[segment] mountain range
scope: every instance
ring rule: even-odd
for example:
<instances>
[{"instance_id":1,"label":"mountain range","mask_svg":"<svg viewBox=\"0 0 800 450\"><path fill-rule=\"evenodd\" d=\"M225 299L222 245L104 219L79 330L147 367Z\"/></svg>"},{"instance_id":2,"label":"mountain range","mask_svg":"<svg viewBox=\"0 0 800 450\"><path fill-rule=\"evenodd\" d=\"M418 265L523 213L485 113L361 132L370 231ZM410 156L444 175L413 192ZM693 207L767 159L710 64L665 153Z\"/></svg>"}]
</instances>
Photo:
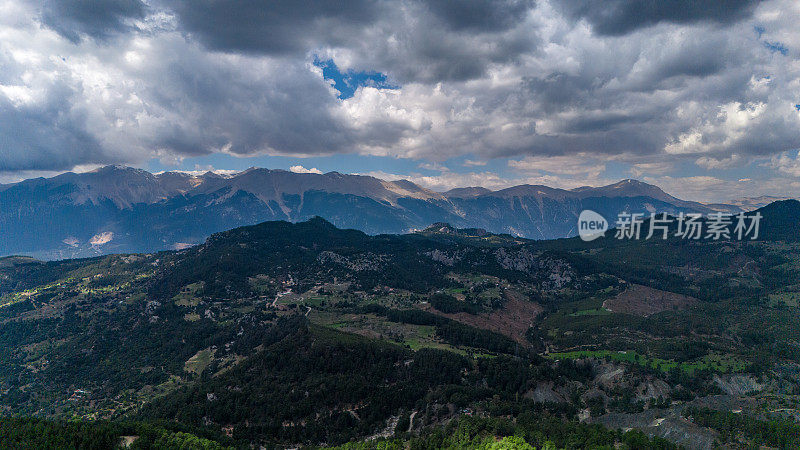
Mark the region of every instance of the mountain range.
<instances>
[{"instance_id":1,"label":"mountain range","mask_svg":"<svg viewBox=\"0 0 800 450\"><path fill-rule=\"evenodd\" d=\"M583 209L595 210L613 223L620 212L736 212L747 208L747 202L736 205L709 205L675 198L656 186L633 180L625 180L604 187L584 187L568 190L536 185L522 185L494 191L480 187L459 188L441 193L426 189L406 180L388 181L368 176L331 172L323 174L252 168L236 174L224 176L213 172L197 175L180 172L151 173L144 170L120 166L109 166L85 173L66 173L50 178L37 178L0 186L0 255L24 254L46 259L72 258L124 252L149 252L167 249L181 249L201 242L212 233L269 220L303 221L316 216L323 217L338 227L358 229L369 234L402 233L425 228L433 223L444 222L460 228L480 228L493 232L534 239L554 239L576 235L576 219Z\"/></svg>"}]
</instances>

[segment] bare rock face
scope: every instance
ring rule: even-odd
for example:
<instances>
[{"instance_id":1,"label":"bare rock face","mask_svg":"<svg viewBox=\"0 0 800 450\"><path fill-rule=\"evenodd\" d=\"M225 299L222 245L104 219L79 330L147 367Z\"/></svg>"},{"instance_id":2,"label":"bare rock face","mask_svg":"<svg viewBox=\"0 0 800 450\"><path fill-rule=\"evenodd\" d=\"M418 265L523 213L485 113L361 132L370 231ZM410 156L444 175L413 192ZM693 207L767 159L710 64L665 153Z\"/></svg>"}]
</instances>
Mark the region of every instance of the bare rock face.
<instances>
[{"instance_id":1,"label":"bare rock face","mask_svg":"<svg viewBox=\"0 0 800 450\"><path fill-rule=\"evenodd\" d=\"M435 261L443 264L450 267L461 261L464 255L464 251L457 251L449 252L436 249L426 253L426 255Z\"/></svg>"},{"instance_id":2,"label":"bare rock face","mask_svg":"<svg viewBox=\"0 0 800 450\"><path fill-rule=\"evenodd\" d=\"M610 389L621 382L625 374L625 370L623 366L620 365L603 363L598 365L595 369L596 375L594 379L594 383L606 389Z\"/></svg>"},{"instance_id":3,"label":"bare rock face","mask_svg":"<svg viewBox=\"0 0 800 450\"><path fill-rule=\"evenodd\" d=\"M539 264L535 255L527 249L519 250L511 250L504 248L500 248L495 251L496 258L501 267L508 270L514 270L522 272L531 272L532 269L539 266Z\"/></svg>"},{"instance_id":4,"label":"bare rock face","mask_svg":"<svg viewBox=\"0 0 800 450\"><path fill-rule=\"evenodd\" d=\"M539 403L563 403L567 402L566 397L555 390L551 381L547 383L540 383L533 389L526 392L525 397Z\"/></svg>"},{"instance_id":5,"label":"bare rock face","mask_svg":"<svg viewBox=\"0 0 800 450\"><path fill-rule=\"evenodd\" d=\"M372 270L380 270L384 268L389 258L388 256L371 253L371 252L353 257L346 257L330 251L322 251L317 259L322 264L330 262L343 266L352 271L357 272Z\"/></svg>"},{"instance_id":6,"label":"bare rock face","mask_svg":"<svg viewBox=\"0 0 800 450\"><path fill-rule=\"evenodd\" d=\"M60 175L51 179L50 188L68 188L70 192L69 198L76 204L92 203L98 204L104 201L110 201L120 209L130 208L136 204L142 203L149 204L177 195L182 191L188 190L191 185L188 176L168 176L158 177L144 170L120 166L107 166L93 171L81 174L68 173Z\"/></svg>"},{"instance_id":7,"label":"bare rock face","mask_svg":"<svg viewBox=\"0 0 800 450\"><path fill-rule=\"evenodd\" d=\"M713 378L714 382L720 387L720 389L730 395L745 395L753 392L762 391L765 386L757 381L755 378L749 375L724 375L720 376L715 374Z\"/></svg>"},{"instance_id":8,"label":"bare rock face","mask_svg":"<svg viewBox=\"0 0 800 450\"><path fill-rule=\"evenodd\" d=\"M518 249L500 248L494 251L494 255L498 264L505 269L540 275L547 279L549 288L559 289L570 283L576 278L573 270L566 262L549 258L541 258L526 248Z\"/></svg>"},{"instance_id":9,"label":"bare rock face","mask_svg":"<svg viewBox=\"0 0 800 450\"><path fill-rule=\"evenodd\" d=\"M603 391L597 388L591 388L581 395L581 401L586 402L595 399L602 399L603 403L606 403L608 400L608 395Z\"/></svg>"},{"instance_id":10,"label":"bare rock face","mask_svg":"<svg viewBox=\"0 0 800 450\"><path fill-rule=\"evenodd\" d=\"M669 398L670 388L668 384L662 380L656 380L640 383L636 388L636 401L647 401L653 399L665 399Z\"/></svg>"},{"instance_id":11,"label":"bare rock face","mask_svg":"<svg viewBox=\"0 0 800 450\"><path fill-rule=\"evenodd\" d=\"M713 449L717 435L712 431L694 424L682 416L680 407L674 407L669 409L651 409L638 413L610 413L594 418L587 419L592 423L598 423L612 429L638 429L650 436L657 436L671 441L688 449L697 450Z\"/></svg>"}]
</instances>

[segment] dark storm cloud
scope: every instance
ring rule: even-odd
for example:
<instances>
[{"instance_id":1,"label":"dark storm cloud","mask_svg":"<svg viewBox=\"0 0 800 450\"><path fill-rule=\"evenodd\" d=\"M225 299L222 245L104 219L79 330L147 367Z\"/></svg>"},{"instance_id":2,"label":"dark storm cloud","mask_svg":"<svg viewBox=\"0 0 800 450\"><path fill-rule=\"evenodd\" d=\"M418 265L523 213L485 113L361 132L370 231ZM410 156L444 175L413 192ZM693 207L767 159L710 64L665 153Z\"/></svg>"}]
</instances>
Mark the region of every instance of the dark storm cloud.
<instances>
[{"instance_id":1,"label":"dark storm cloud","mask_svg":"<svg viewBox=\"0 0 800 450\"><path fill-rule=\"evenodd\" d=\"M352 0L341 2L318 0L304 1L280 0L276 1L254 0L166 0L165 4L176 12L184 30L194 34L209 47L216 50L253 52L267 54L282 54L306 50L321 43L332 46L353 42L361 38L362 28L377 24L390 27L392 32L401 33L412 30L413 24L403 23L403 9L429 13L450 31L497 32L505 30L519 23L535 2L528 0L472 0L455 2L444 0L393 2L377 0Z\"/></svg>"},{"instance_id":2,"label":"dark storm cloud","mask_svg":"<svg viewBox=\"0 0 800 450\"><path fill-rule=\"evenodd\" d=\"M70 168L78 164L101 162L109 162L108 157L93 135L85 129L85 114L72 108L72 102L76 99L74 90L65 83L58 81L46 91L47 102L30 106L15 105L0 95L0 172L31 169L42 170L61 170Z\"/></svg>"},{"instance_id":3,"label":"dark storm cloud","mask_svg":"<svg viewBox=\"0 0 800 450\"><path fill-rule=\"evenodd\" d=\"M511 62L521 55L535 47L534 41L531 37L501 36L484 39L462 36L458 33L452 33L433 25L422 26L406 34L404 45L398 49L393 44L379 43L371 49L363 49L363 54L389 73L401 84L409 82L435 83L445 81L459 82L476 79L485 75L488 67L492 64Z\"/></svg>"},{"instance_id":4,"label":"dark storm cloud","mask_svg":"<svg viewBox=\"0 0 800 450\"><path fill-rule=\"evenodd\" d=\"M510 28L522 20L527 12L536 4L529 0L502 0L498 1L488 0L465 0L456 2L448 0L430 0L425 2L430 10L432 12L453 30L494 31L498 31Z\"/></svg>"},{"instance_id":5,"label":"dark storm cloud","mask_svg":"<svg viewBox=\"0 0 800 450\"><path fill-rule=\"evenodd\" d=\"M597 34L615 36L623 35L635 30L664 22L679 24L688 24L700 22L710 22L722 24L729 24L750 16L754 8L761 1L757 0L738 0L718 1L696 0L607 0L603 1L587 0L563 0L557 3L571 17L577 19L585 19L590 23Z\"/></svg>"},{"instance_id":6,"label":"dark storm cloud","mask_svg":"<svg viewBox=\"0 0 800 450\"><path fill-rule=\"evenodd\" d=\"M742 59L744 54L731 46L727 35L708 32L703 34L689 35L683 39L666 42L662 48L653 50L644 56L647 60L647 66L629 78L629 84L625 87L632 91L651 91L657 89L677 89L694 79L703 79L726 71L730 68L745 63Z\"/></svg>"},{"instance_id":7,"label":"dark storm cloud","mask_svg":"<svg viewBox=\"0 0 800 450\"><path fill-rule=\"evenodd\" d=\"M655 155L664 152L665 146L682 134L692 132L694 128L725 120L719 107L732 102L757 103L765 100L749 92L753 74L751 65L754 58L752 43L745 38L731 39L732 31L712 27L694 32L664 33L653 37L624 39L616 38L593 39L587 44L591 51L575 53L565 49L564 56L576 62L565 70L552 70L524 77L518 91L509 97L515 100L506 104L509 117L530 117L537 122L535 133L517 138L514 144L505 146L501 154L512 156L514 152L557 155L567 154L577 149L606 154ZM705 135L712 142L725 142L724 134L731 131L724 124L708 125ZM760 150L756 139L736 143L742 154L758 154ZM706 148L699 146L684 153L703 152ZM798 135L787 128L786 137ZM711 136L718 129L719 136Z\"/></svg>"},{"instance_id":8,"label":"dark storm cloud","mask_svg":"<svg viewBox=\"0 0 800 450\"><path fill-rule=\"evenodd\" d=\"M96 39L103 40L115 35L128 31L130 27L128 21L132 19L141 19L146 15L147 6L140 0L46 0L41 8L41 20L43 24L57 32L74 43L79 42L84 35Z\"/></svg>"},{"instance_id":9,"label":"dark storm cloud","mask_svg":"<svg viewBox=\"0 0 800 450\"><path fill-rule=\"evenodd\" d=\"M510 32L522 22L535 3L528 0L507 0L497 1L475 0L452 2L442 0L416 1L357 0L345 2L314 1L204 0L165 0L164 4L175 12L180 28L209 49L234 53L304 57L307 52L331 48L342 48L351 53L356 64L363 63L357 70L389 72L393 81L404 82L465 81L483 76L489 64L510 61L535 47L536 37L528 29L516 34Z\"/></svg>"},{"instance_id":10,"label":"dark storm cloud","mask_svg":"<svg viewBox=\"0 0 800 450\"><path fill-rule=\"evenodd\" d=\"M350 0L342 2L334 2L322 0L299 1L293 0L175 0L164 2L176 12L183 27L211 49L225 51L241 51L265 54L283 54L305 50L314 40L322 40L334 45L349 39L353 30L369 24L377 18L379 6L376 2L368 0Z\"/></svg>"},{"instance_id":11,"label":"dark storm cloud","mask_svg":"<svg viewBox=\"0 0 800 450\"><path fill-rule=\"evenodd\" d=\"M336 96L318 76L308 70L304 61L282 61L272 64L251 60L234 64L236 57L217 57L196 48L186 49L180 39L161 41L152 51L161 57L150 59L142 69L148 84L146 89L138 93L147 104L163 107L162 119L144 137L152 148L169 150L181 155L200 155L222 150L231 153L244 155L265 151L294 154L315 154L344 152L355 139L347 122L331 112L338 104Z\"/></svg>"},{"instance_id":12,"label":"dark storm cloud","mask_svg":"<svg viewBox=\"0 0 800 450\"><path fill-rule=\"evenodd\" d=\"M581 75L573 75L562 72L555 72L538 77L526 77L522 85L523 97L535 96L537 101L536 105L545 113L549 114L557 112L569 107L578 107L585 108L590 105L586 103L592 99L586 94L592 90L601 88L609 81Z\"/></svg>"},{"instance_id":13,"label":"dark storm cloud","mask_svg":"<svg viewBox=\"0 0 800 450\"><path fill-rule=\"evenodd\" d=\"M640 123L647 119L640 116L621 113L602 113L604 114L587 115L581 116L574 119L564 121L563 132L572 134L577 133L583 134L601 131L606 132L612 130L621 125L627 124L628 125Z\"/></svg>"},{"instance_id":14,"label":"dark storm cloud","mask_svg":"<svg viewBox=\"0 0 800 450\"><path fill-rule=\"evenodd\" d=\"M491 67L504 64L514 64L522 57L536 50L541 42L536 29L527 23L533 3L525 1L499 1L492 3L477 0L468 2L420 1L403 2L403 14L380 23L384 33L381 39L355 43L351 48L358 61L370 61L389 74L401 84L411 82L429 83L470 81L484 77Z\"/></svg>"},{"instance_id":15,"label":"dark storm cloud","mask_svg":"<svg viewBox=\"0 0 800 450\"><path fill-rule=\"evenodd\" d=\"M662 128L649 126L646 118L616 118L607 120L599 119L597 123L590 123L582 118L574 122L566 123L556 133L527 133L511 140L499 135L494 143L494 157L516 157L521 155L554 156L574 155L577 150L602 157L625 154L646 155L651 154L654 149L662 145L666 136Z\"/></svg>"}]
</instances>

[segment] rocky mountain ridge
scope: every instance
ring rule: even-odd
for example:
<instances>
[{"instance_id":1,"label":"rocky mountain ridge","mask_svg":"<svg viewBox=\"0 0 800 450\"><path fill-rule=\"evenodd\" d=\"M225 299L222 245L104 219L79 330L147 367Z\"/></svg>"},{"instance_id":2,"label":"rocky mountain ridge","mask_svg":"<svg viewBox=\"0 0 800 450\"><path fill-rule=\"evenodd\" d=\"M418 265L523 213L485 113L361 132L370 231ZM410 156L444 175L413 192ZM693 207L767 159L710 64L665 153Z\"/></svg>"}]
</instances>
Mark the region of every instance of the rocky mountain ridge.
<instances>
[{"instance_id":1,"label":"rocky mountain ridge","mask_svg":"<svg viewBox=\"0 0 800 450\"><path fill-rule=\"evenodd\" d=\"M178 248L201 242L211 233L268 220L302 221L315 216L324 217L339 227L359 229L369 234L400 233L424 229L433 223L446 222L460 228L481 228L491 232L533 239L550 239L576 236L576 220L582 209L593 209L612 222L620 212L692 212L709 213L717 210L740 211L738 206L708 205L674 198L656 186L634 180L625 180L604 187L585 187L569 190L533 185L522 185L494 191L478 187L460 188L441 193L424 188L406 180L388 181L368 176L331 172L322 174L255 168L231 175L172 172L153 173L124 166L107 166L91 172L62 174L51 178L37 178L0 186L0 255L23 254L49 259L80 257L119 252L146 252Z\"/></svg>"}]
</instances>

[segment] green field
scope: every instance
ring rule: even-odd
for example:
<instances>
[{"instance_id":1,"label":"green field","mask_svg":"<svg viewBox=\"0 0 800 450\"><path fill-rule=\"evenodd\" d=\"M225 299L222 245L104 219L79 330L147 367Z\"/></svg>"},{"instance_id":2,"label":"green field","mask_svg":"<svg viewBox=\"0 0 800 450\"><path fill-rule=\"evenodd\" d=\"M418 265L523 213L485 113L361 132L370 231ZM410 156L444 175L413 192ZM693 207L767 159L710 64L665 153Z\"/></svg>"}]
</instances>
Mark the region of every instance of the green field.
<instances>
[{"instance_id":1,"label":"green field","mask_svg":"<svg viewBox=\"0 0 800 450\"><path fill-rule=\"evenodd\" d=\"M185 371L199 375L203 372L210 363L213 358L215 351L211 349L205 349L199 351L184 364L184 369Z\"/></svg>"},{"instance_id":2,"label":"green field","mask_svg":"<svg viewBox=\"0 0 800 450\"><path fill-rule=\"evenodd\" d=\"M699 370L705 370L722 373L744 372L748 364L732 355L709 354L695 361L681 363L665 359L648 357L641 355L634 351L587 350L579 351L549 353L546 357L553 359L580 359L585 358L608 359L613 361L630 363L664 372L668 372L676 367L690 375Z\"/></svg>"},{"instance_id":3,"label":"green field","mask_svg":"<svg viewBox=\"0 0 800 450\"><path fill-rule=\"evenodd\" d=\"M603 316L612 314L612 312L602 308L597 308L595 309L591 309L581 310L569 315L573 317L586 316Z\"/></svg>"},{"instance_id":4,"label":"green field","mask_svg":"<svg viewBox=\"0 0 800 450\"><path fill-rule=\"evenodd\" d=\"M203 282L196 282L186 286L176 295L173 298L174 303L178 306L189 307L197 306L199 302L198 296L203 287Z\"/></svg>"}]
</instances>

